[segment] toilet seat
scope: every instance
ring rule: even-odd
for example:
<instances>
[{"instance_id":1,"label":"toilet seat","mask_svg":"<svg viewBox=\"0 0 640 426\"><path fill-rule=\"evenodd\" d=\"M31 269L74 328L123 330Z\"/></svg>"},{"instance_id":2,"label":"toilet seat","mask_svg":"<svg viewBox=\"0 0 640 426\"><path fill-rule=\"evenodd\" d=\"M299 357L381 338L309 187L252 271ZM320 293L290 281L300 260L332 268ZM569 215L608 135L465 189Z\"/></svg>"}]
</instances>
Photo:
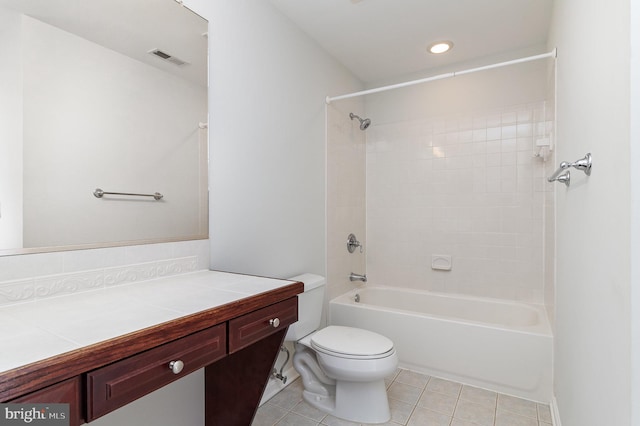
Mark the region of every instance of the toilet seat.
<instances>
[{"instance_id":1,"label":"toilet seat","mask_svg":"<svg viewBox=\"0 0 640 426\"><path fill-rule=\"evenodd\" d=\"M337 326L329 326L311 335L310 346L317 351L332 356L351 359L378 359L387 357L395 353L392 341L384 336L370 331L351 327Z\"/></svg>"}]
</instances>

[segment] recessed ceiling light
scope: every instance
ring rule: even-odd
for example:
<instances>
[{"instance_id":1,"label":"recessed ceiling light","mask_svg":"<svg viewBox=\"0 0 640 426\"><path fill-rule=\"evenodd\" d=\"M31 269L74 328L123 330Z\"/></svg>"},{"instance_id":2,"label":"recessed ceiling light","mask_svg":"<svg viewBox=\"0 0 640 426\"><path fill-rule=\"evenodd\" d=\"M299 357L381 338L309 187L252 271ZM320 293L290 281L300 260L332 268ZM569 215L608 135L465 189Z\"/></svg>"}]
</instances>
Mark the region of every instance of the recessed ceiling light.
<instances>
[{"instance_id":1,"label":"recessed ceiling light","mask_svg":"<svg viewBox=\"0 0 640 426\"><path fill-rule=\"evenodd\" d=\"M439 54L444 53L450 50L453 46L453 42L449 41L440 41L435 43L434 43L429 46L428 51L433 54Z\"/></svg>"}]
</instances>

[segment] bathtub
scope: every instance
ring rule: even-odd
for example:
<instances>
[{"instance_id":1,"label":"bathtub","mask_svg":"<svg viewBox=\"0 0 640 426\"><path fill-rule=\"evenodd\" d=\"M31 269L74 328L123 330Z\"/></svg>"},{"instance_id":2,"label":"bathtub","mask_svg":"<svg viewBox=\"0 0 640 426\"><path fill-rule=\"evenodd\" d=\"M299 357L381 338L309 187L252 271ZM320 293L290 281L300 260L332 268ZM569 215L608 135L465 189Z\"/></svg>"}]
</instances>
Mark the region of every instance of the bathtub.
<instances>
[{"instance_id":1,"label":"bathtub","mask_svg":"<svg viewBox=\"0 0 640 426\"><path fill-rule=\"evenodd\" d=\"M330 324L358 327L377 332L392 339L398 354L401 367L426 374L549 404L552 394L552 335L544 307L500 300L392 287L371 287L367 286L350 292L331 300L329 306Z\"/></svg>"}]
</instances>

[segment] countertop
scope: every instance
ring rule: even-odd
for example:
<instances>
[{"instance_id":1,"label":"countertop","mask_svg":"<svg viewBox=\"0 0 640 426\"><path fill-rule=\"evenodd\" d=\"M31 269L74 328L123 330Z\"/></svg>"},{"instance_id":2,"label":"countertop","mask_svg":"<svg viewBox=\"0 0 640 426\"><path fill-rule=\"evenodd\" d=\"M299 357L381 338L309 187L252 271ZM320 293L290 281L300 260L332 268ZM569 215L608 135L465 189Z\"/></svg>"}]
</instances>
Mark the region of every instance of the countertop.
<instances>
[{"instance_id":1,"label":"countertop","mask_svg":"<svg viewBox=\"0 0 640 426\"><path fill-rule=\"evenodd\" d=\"M225 320L224 315L216 319L217 312L228 306L234 306L234 312L239 312L238 308L245 300L247 304L261 294L291 286L295 282L284 280L205 270L135 283L121 285L69 295L44 299L0 308L0 376L13 370L69 353L79 353L96 346L101 347L110 341L131 335L132 339L143 335L146 329L157 331L159 325L186 318L199 317L211 313L209 321Z\"/></svg>"}]
</instances>

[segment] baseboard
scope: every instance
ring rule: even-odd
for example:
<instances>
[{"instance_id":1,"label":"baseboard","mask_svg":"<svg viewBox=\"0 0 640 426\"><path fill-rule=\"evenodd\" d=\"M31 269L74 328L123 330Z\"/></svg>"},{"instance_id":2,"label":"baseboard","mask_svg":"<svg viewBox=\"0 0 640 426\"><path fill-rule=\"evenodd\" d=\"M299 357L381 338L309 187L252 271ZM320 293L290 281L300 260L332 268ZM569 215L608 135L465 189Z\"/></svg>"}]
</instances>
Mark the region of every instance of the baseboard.
<instances>
[{"instance_id":1,"label":"baseboard","mask_svg":"<svg viewBox=\"0 0 640 426\"><path fill-rule=\"evenodd\" d=\"M260 405L262 405L290 384L299 377L298 372L292 367L291 367L283 372L287 379L286 383L282 383L282 381L271 377L269 379L261 400Z\"/></svg>"},{"instance_id":2,"label":"baseboard","mask_svg":"<svg viewBox=\"0 0 640 426\"><path fill-rule=\"evenodd\" d=\"M552 420L552 422L553 426L561 426L560 416L559 414L557 402L555 396L553 396L550 405Z\"/></svg>"}]
</instances>

